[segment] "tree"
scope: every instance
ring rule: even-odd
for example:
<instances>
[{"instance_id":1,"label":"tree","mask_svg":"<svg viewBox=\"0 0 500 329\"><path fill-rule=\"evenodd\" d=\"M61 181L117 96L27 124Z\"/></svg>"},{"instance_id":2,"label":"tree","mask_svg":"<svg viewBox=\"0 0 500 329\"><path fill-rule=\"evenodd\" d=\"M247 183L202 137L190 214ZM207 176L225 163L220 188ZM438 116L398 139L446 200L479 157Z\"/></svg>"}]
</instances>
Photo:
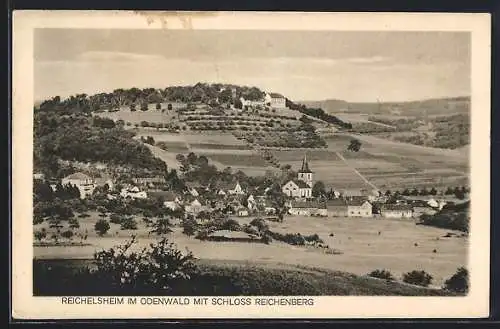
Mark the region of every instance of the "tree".
<instances>
[{"instance_id":1,"label":"tree","mask_svg":"<svg viewBox=\"0 0 500 329\"><path fill-rule=\"evenodd\" d=\"M316 197L325 196L326 194L325 185L322 181L318 181L314 183L312 190L312 196Z\"/></svg>"},{"instance_id":2,"label":"tree","mask_svg":"<svg viewBox=\"0 0 500 329\"><path fill-rule=\"evenodd\" d=\"M141 106L141 110L144 111L148 111L148 104L146 103L142 103Z\"/></svg>"},{"instance_id":3,"label":"tree","mask_svg":"<svg viewBox=\"0 0 500 329\"><path fill-rule=\"evenodd\" d=\"M242 109L243 107L243 105L240 99L236 99L234 103L234 107L238 109Z\"/></svg>"},{"instance_id":4,"label":"tree","mask_svg":"<svg viewBox=\"0 0 500 329\"><path fill-rule=\"evenodd\" d=\"M129 217L127 217L121 222L120 227L121 230L137 230L137 223L133 218Z\"/></svg>"},{"instance_id":5,"label":"tree","mask_svg":"<svg viewBox=\"0 0 500 329\"><path fill-rule=\"evenodd\" d=\"M195 234L197 225L195 220L193 219L188 219L184 220L182 225L183 229L183 233L187 235L187 236L191 236Z\"/></svg>"},{"instance_id":6,"label":"tree","mask_svg":"<svg viewBox=\"0 0 500 329\"><path fill-rule=\"evenodd\" d=\"M454 194L454 192L452 188L451 187L447 187L447 188L444 194L446 195L450 195Z\"/></svg>"},{"instance_id":7,"label":"tree","mask_svg":"<svg viewBox=\"0 0 500 329\"><path fill-rule=\"evenodd\" d=\"M43 230L38 230L34 232L34 235L35 239L39 241L40 243L45 237L46 239L47 233L46 235L46 230L42 229Z\"/></svg>"},{"instance_id":8,"label":"tree","mask_svg":"<svg viewBox=\"0 0 500 329\"><path fill-rule=\"evenodd\" d=\"M376 278L383 279L389 281L394 281L395 279L393 275L392 275L390 271L382 269L383 270L378 270L378 269L369 273L368 276Z\"/></svg>"},{"instance_id":9,"label":"tree","mask_svg":"<svg viewBox=\"0 0 500 329\"><path fill-rule=\"evenodd\" d=\"M419 194L422 196L426 196L430 194L429 193L426 188L423 188L420 192Z\"/></svg>"},{"instance_id":10,"label":"tree","mask_svg":"<svg viewBox=\"0 0 500 329\"><path fill-rule=\"evenodd\" d=\"M468 270L464 267L460 267L453 276L446 280L444 285L444 289L455 292L462 293L467 293L469 288L469 275Z\"/></svg>"},{"instance_id":11,"label":"tree","mask_svg":"<svg viewBox=\"0 0 500 329\"><path fill-rule=\"evenodd\" d=\"M130 111L135 112L136 110L136 104L131 104L130 107Z\"/></svg>"},{"instance_id":12,"label":"tree","mask_svg":"<svg viewBox=\"0 0 500 329\"><path fill-rule=\"evenodd\" d=\"M356 139L352 139L350 142L350 143L347 148L348 151L357 152L361 149L361 147L362 143L360 141Z\"/></svg>"},{"instance_id":13,"label":"tree","mask_svg":"<svg viewBox=\"0 0 500 329\"><path fill-rule=\"evenodd\" d=\"M410 192L408 188L407 188L403 190L401 194L404 196L409 196L410 194Z\"/></svg>"},{"instance_id":14,"label":"tree","mask_svg":"<svg viewBox=\"0 0 500 329\"><path fill-rule=\"evenodd\" d=\"M411 284L418 285L425 287L427 287L432 283L433 277L429 274L426 272L422 270L413 270L413 271L405 273L403 276L403 282Z\"/></svg>"},{"instance_id":15,"label":"tree","mask_svg":"<svg viewBox=\"0 0 500 329\"><path fill-rule=\"evenodd\" d=\"M94 227L95 231L97 232L99 236L102 236L107 233L107 232L110 228L109 222L103 219L101 219L97 221Z\"/></svg>"},{"instance_id":16,"label":"tree","mask_svg":"<svg viewBox=\"0 0 500 329\"><path fill-rule=\"evenodd\" d=\"M429 190L429 194L434 196L437 195L437 191L435 187L432 187L430 191Z\"/></svg>"},{"instance_id":17,"label":"tree","mask_svg":"<svg viewBox=\"0 0 500 329\"><path fill-rule=\"evenodd\" d=\"M466 197L465 196L464 192L460 189L457 188L456 190L455 188L454 195L457 199L462 200Z\"/></svg>"},{"instance_id":18,"label":"tree","mask_svg":"<svg viewBox=\"0 0 500 329\"><path fill-rule=\"evenodd\" d=\"M145 248L138 252L131 252L130 249L136 241L135 236L133 239L118 247L98 252L94 254L94 259L97 267L94 275L110 287L114 287L117 292L127 292L131 294L143 293L147 293L147 295L171 293L174 288L180 286L179 283L189 280L197 271L197 267L194 262L194 257L191 252L184 254L165 238L154 244L150 244L148 248Z\"/></svg>"},{"instance_id":19,"label":"tree","mask_svg":"<svg viewBox=\"0 0 500 329\"><path fill-rule=\"evenodd\" d=\"M156 106L156 110L160 110L161 108L161 103L157 103Z\"/></svg>"},{"instance_id":20,"label":"tree","mask_svg":"<svg viewBox=\"0 0 500 329\"><path fill-rule=\"evenodd\" d=\"M169 219L164 217L159 217L153 224L152 228L154 228L149 232L158 235L162 235L167 234L172 232L171 225Z\"/></svg>"},{"instance_id":21,"label":"tree","mask_svg":"<svg viewBox=\"0 0 500 329\"><path fill-rule=\"evenodd\" d=\"M171 111L172 109L172 105L170 102L167 106L168 111Z\"/></svg>"}]
</instances>

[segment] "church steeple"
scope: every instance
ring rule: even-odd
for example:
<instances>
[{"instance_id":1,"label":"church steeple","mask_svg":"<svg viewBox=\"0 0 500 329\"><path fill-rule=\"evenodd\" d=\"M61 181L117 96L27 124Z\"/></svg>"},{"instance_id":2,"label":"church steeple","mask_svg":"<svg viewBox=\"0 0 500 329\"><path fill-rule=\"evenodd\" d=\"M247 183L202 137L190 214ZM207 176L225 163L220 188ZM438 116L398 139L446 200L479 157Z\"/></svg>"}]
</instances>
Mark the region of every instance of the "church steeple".
<instances>
[{"instance_id":1,"label":"church steeple","mask_svg":"<svg viewBox=\"0 0 500 329\"><path fill-rule=\"evenodd\" d=\"M308 162L307 159L307 155L305 154L303 159L302 166L300 172L303 173L312 173L312 172L309 168Z\"/></svg>"},{"instance_id":2,"label":"church steeple","mask_svg":"<svg viewBox=\"0 0 500 329\"><path fill-rule=\"evenodd\" d=\"M310 169L308 164L307 157L305 154L303 160L301 169L298 173L298 180L305 182L309 187L313 187L313 173Z\"/></svg>"}]
</instances>

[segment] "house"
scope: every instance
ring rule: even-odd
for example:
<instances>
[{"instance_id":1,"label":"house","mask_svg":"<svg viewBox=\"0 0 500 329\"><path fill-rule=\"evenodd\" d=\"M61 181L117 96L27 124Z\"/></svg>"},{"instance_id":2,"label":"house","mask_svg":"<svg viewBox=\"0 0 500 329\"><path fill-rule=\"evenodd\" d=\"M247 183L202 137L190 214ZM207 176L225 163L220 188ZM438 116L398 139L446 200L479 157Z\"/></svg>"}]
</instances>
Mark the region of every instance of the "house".
<instances>
[{"instance_id":1,"label":"house","mask_svg":"<svg viewBox=\"0 0 500 329\"><path fill-rule=\"evenodd\" d=\"M157 199L163 201L163 206L173 211L179 209L181 206L181 201L180 197L173 192L171 191L149 191L148 193L147 191L148 197Z\"/></svg>"},{"instance_id":2,"label":"house","mask_svg":"<svg viewBox=\"0 0 500 329\"><path fill-rule=\"evenodd\" d=\"M318 214L318 210L322 205L317 202L308 200L309 201L295 201L291 202L289 210L289 214L293 215L312 216L316 215Z\"/></svg>"},{"instance_id":3,"label":"house","mask_svg":"<svg viewBox=\"0 0 500 329\"><path fill-rule=\"evenodd\" d=\"M33 175L33 179L36 180L44 180L45 177L43 173L34 173Z\"/></svg>"},{"instance_id":4,"label":"house","mask_svg":"<svg viewBox=\"0 0 500 329\"><path fill-rule=\"evenodd\" d=\"M207 210L207 207L203 206L201 202L197 199L195 199L187 205L185 207L186 212L194 214L196 214L202 211Z\"/></svg>"},{"instance_id":5,"label":"house","mask_svg":"<svg viewBox=\"0 0 500 329\"><path fill-rule=\"evenodd\" d=\"M439 200L439 201L432 198L428 200L427 203L429 206L437 209L440 210L447 204L447 202L443 200Z\"/></svg>"},{"instance_id":6,"label":"house","mask_svg":"<svg viewBox=\"0 0 500 329\"><path fill-rule=\"evenodd\" d=\"M236 209L237 213L238 216L241 217L245 217L249 215L248 209L242 206L241 206Z\"/></svg>"},{"instance_id":7,"label":"house","mask_svg":"<svg viewBox=\"0 0 500 329\"><path fill-rule=\"evenodd\" d=\"M343 199L339 198L337 199L329 200L326 202L327 212L328 216L335 217L347 217L348 215L348 209L347 202Z\"/></svg>"},{"instance_id":8,"label":"house","mask_svg":"<svg viewBox=\"0 0 500 329\"><path fill-rule=\"evenodd\" d=\"M309 168L309 167L306 155L304 155L302 166L298 173L297 179L290 180L282 186L282 191L285 195L296 198L303 198L307 199L312 197L313 173Z\"/></svg>"},{"instance_id":9,"label":"house","mask_svg":"<svg viewBox=\"0 0 500 329\"><path fill-rule=\"evenodd\" d=\"M418 206L413 206L413 217L415 217L417 218L424 214L427 215L432 215L436 214L438 210L430 207L431 206L420 206L416 205Z\"/></svg>"},{"instance_id":10,"label":"house","mask_svg":"<svg viewBox=\"0 0 500 329\"><path fill-rule=\"evenodd\" d=\"M380 212L383 217L388 218L411 218L413 215L413 209L410 205L398 204L386 204L381 207Z\"/></svg>"},{"instance_id":11,"label":"house","mask_svg":"<svg viewBox=\"0 0 500 329\"><path fill-rule=\"evenodd\" d=\"M84 199L92 194L96 186L93 178L81 172L77 172L63 178L61 182L62 185L72 185L77 187L79 191L81 199Z\"/></svg>"},{"instance_id":12,"label":"house","mask_svg":"<svg viewBox=\"0 0 500 329\"><path fill-rule=\"evenodd\" d=\"M251 194L250 194L247 199L246 202L247 202L247 206L248 210L253 211L257 209L257 202L253 195Z\"/></svg>"},{"instance_id":13,"label":"house","mask_svg":"<svg viewBox=\"0 0 500 329\"><path fill-rule=\"evenodd\" d=\"M196 188L192 187L193 188L188 188L188 192L191 196L196 197L200 196L199 195L199 194Z\"/></svg>"},{"instance_id":14,"label":"house","mask_svg":"<svg viewBox=\"0 0 500 329\"><path fill-rule=\"evenodd\" d=\"M120 196L124 197L122 198L142 199L147 199L148 197L147 192L143 191L141 191L138 187L134 186L135 187L131 187L123 188L120 192Z\"/></svg>"},{"instance_id":15,"label":"house","mask_svg":"<svg viewBox=\"0 0 500 329\"><path fill-rule=\"evenodd\" d=\"M259 100L248 100L243 97L240 97L240 100L243 106L243 107L248 106L264 106L266 102L265 99Z\"/></svg>"},{"instance_id":16,"label":"house","mask_svg":"<svg viewBox=\"0 0 500 329\"><path fill-rule=\"evenodd\" d=\"M347 216L350 217L372 217L372 206L370 202L368 200L359 198L349 198L351 199L346 199L347 207Z\"/></svg>"},{"instance_id":17,"label":"house","mask_svg":"<svg viewBox=\"0 0 500 329\"><path fill-rule=\"evenodd\" d=\"M108 177L101 177L99 178L94 178L94 182L96 185L97 186L107 186L110 191L114 189L114 184L112 179Z\"/></svg>"},{"instance_id":18,"label":"house","mask_svg":"<svg viewBox=\"0 0 500 329\"><path fill-rule=\"evenodd\" d=\"M153 177L136 177L132 179L133 183L137 185L146 185L163 184L166 182L164 177L160 176L157 176Z\"/></svg>"},{"instance_id":19,"label":"house","mask_svg":"<svg viewBox=\"0 0 500 329\"><path fill-rule=\"evenodd\" d=\"M231 190L231 188L226 191L230 194L234 194L241 195L245 194L245 193L239 182L236 182L236 185Z\"/></svg>"},{"instance_id":20,"label":"house","mask_svg":"<svg viewBox=\"0 0 500 329\"><path fill-rule=\"evenodd\" d=\"M265 103L272 108L277 109L286 109L286 100L284 96L280 94L276 93L267 93L265 97Z\"/></svg>"}]
</instances>

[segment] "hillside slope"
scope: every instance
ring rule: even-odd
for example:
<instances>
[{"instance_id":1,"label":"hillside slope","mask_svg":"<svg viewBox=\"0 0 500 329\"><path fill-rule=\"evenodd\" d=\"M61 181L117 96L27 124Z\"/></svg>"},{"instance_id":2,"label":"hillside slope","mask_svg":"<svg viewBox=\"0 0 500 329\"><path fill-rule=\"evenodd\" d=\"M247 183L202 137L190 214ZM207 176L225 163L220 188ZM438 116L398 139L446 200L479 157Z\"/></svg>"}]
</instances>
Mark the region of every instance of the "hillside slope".
<instances>
[{"instance_id":1,"label":"hillside slope","mask_svg":"<svg viewBox=\"0 0 500 329\"><path fill-rule=\"evenodd\" d=\"M319 296L323 295L338 296L354 295L361 296L444 296L453 294L442 290L425 288L409 285L394 281L388 281L337 271L331 271L306 267L275 264L266 264L243 262L215 262L207 260L198 260L199 271L197 275L184 283L176 285L175 289L168 295L217 296L264 296L268 295L289 296ZM90 278L88 272L81 270L89 266L92 267L92 260L34 260L34 296L70 295L68 294L95 296L111 294L116 295L126 295L130 293L141 295L141 291L132 291L114 290L110 287L99 285L95 278ZM58 285L51 284L59 281Z\"/></svg>"}]
</instances>

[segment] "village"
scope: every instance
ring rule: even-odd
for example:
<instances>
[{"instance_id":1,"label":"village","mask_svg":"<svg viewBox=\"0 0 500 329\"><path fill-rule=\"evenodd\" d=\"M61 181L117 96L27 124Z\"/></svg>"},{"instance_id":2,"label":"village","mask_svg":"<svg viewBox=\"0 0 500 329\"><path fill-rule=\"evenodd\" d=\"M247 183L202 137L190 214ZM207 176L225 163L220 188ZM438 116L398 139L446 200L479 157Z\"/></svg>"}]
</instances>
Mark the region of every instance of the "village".
<instances>
[{"instance_id":1,"label":"village","mask_svg":"<svg viewBox=\"0 0 500 329\"><path fill-rule=\"evenodd\" d=\"M73 186L77 188L81 199L90 198L97 187L106 186L107 195L109 199L121 198L125 200L136 199L150 199L161 200L164 207L173 211L183 209L184 214L195 216L200 213L218 210L224 210L226 214L239 217L260 216L275 216L277 210L267 193L271 187L266 187L259 189L264 193L258 194L254 191L248 190L238 182L216 186L205 186L198 184L187 184L186 190L181 193L159 189L165 182L164 177L139 177L133 178L131 183L127 184L116 182L111 178L94 178L82 172L76 172L63 178L60 183L64 186ZM401 195L388 196L377 190L371 191L362 190L354 191L350 190L346 196L334 190L333 198L328 199L323 196L313 196L314 173L310 168L306 154L301 167L298 171L297 177L288 181L282 185L281 191L286 200L287 215L297 216L342 217L355 218L359 217L370 218L393 218L406 219L417 218L423 214L433 215L448 203L437 197L408 199ZM42 179L42 175L36 173L34 179ZM54 183L50 186L55 190L57 185ZM117 185L121 185L120 190L115 189Z\"/></svg>"}]
</instances>

